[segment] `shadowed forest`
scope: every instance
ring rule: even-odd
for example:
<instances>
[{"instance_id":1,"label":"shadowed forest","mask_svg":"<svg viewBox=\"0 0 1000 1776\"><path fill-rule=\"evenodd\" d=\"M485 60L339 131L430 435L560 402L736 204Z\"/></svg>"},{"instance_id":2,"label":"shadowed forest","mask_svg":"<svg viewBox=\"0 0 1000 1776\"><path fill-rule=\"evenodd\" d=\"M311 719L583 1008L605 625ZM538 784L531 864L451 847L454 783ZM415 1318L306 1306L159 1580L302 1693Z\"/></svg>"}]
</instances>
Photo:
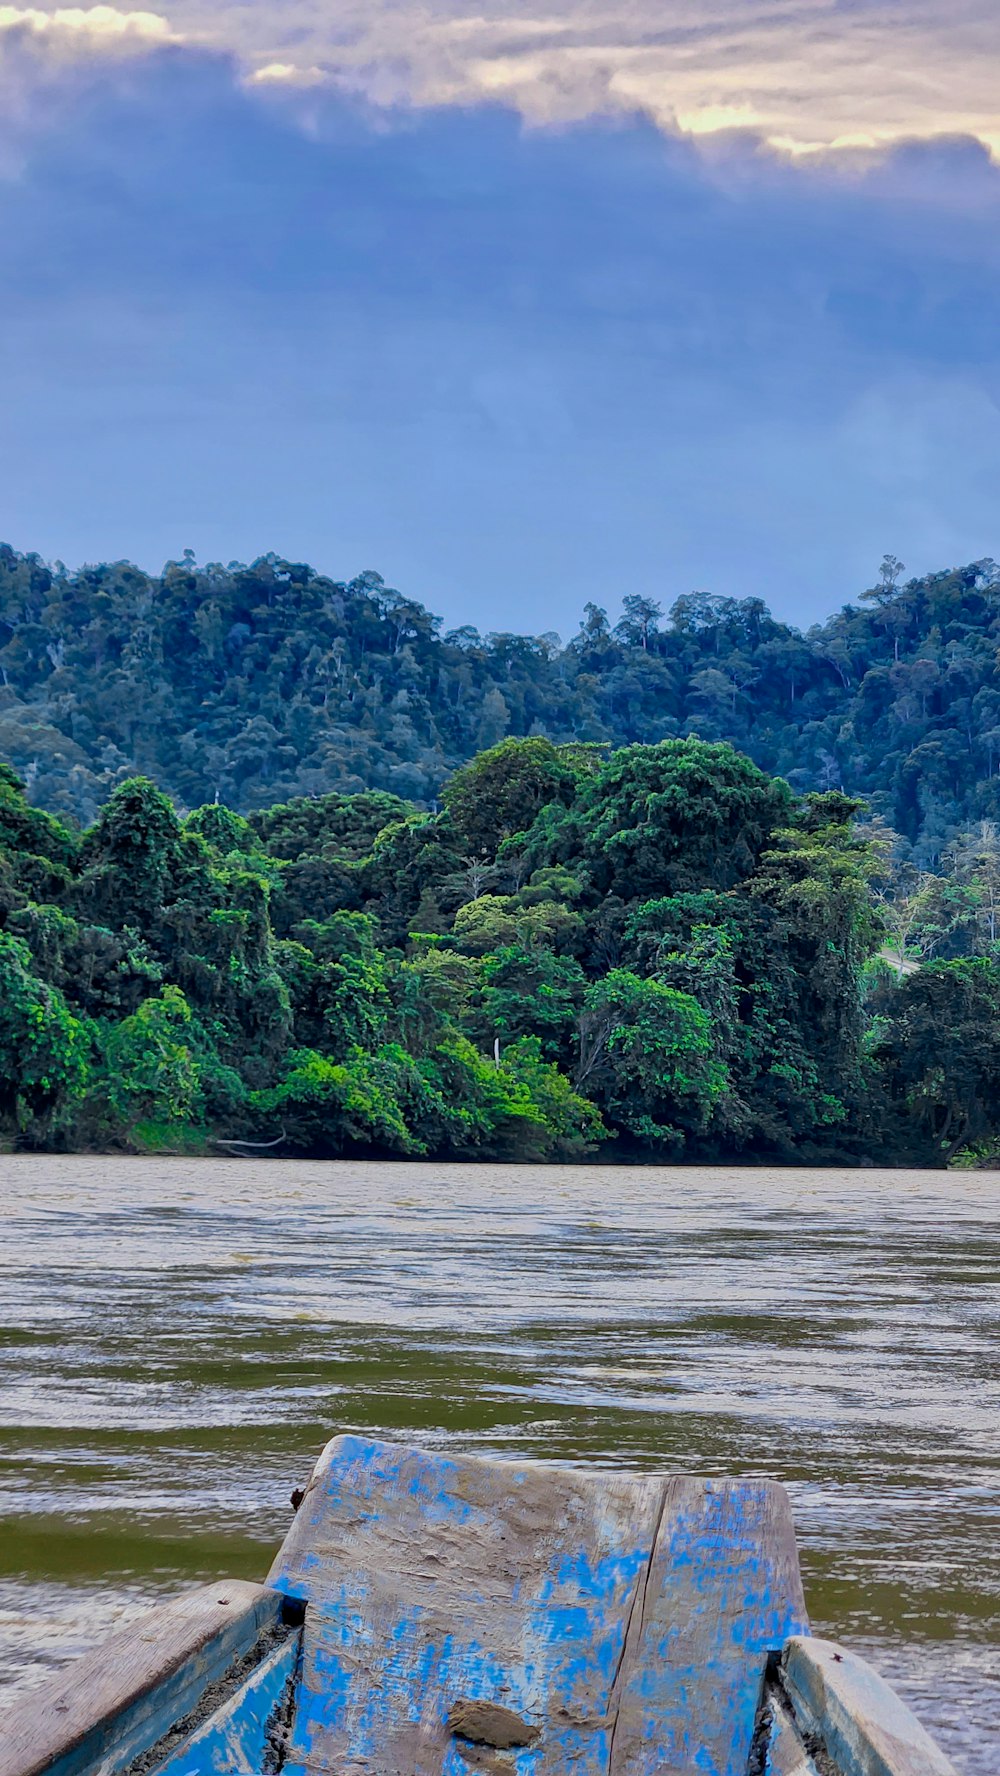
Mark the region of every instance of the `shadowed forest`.
<instances>
[{"instance_id":1,"label":"shadowed forest","mask_svg":"<svg viewBox=\"0 0 1000 1776\"><path fill-rule=\"evenodd\" d=\"M303 795L384 790L433 809L451 770L505 738L537 736L617 747L685 737L728 742L800 793L838 789L861 798L899 834L908 858L920 869L936 868L948 844L981 821L1000 819L1000 570L987 561L909 581L895 558L886 556L874 587L805 635L772 617L763 602L693 594L677 599L666 618L652 599L628 595L618 624L590 604L573 639L441 630L437 619L371 574L340 584L271 555L248 567L172 562L155 578L124 562L66 571L0 546L0 756L15 766L35 804L89 824L117 784L134 774L147 774L182 808L218 801L246 814Z\"/></svg>"}]
</instances>

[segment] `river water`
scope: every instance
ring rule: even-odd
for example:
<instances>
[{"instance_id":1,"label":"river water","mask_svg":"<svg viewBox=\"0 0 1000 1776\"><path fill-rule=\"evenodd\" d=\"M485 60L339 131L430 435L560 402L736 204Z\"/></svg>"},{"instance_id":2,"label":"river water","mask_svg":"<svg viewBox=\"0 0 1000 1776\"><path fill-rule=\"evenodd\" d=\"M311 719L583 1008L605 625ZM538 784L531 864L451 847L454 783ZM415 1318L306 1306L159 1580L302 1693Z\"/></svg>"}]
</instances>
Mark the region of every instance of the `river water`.
<instances>
[{"instance_id":1,"label":"river water","mask_svg":"<svg viewBox=\"0 0 1000 1776\"><path fill-rule=\"evenodd\" d=\"M449 1166L0 1157L0 1699L35 1682L161 1594L222 1575L261 1577L290 1519L289 1494L333 1430L358 1427L429 1445L582 1463L779 1477L791 1492L813 1627L863 1651L893 1680L965 1773L1000 1770L1000 1175L865 1171Z\"/></svg>"}]
</instances>

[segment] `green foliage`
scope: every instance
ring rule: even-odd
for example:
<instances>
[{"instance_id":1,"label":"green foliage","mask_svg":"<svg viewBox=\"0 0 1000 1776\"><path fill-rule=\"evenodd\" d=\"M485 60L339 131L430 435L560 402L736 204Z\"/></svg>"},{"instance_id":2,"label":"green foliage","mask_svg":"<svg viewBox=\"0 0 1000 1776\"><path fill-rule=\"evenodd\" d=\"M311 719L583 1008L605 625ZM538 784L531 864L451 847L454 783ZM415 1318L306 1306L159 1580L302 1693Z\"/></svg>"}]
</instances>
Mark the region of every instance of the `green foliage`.
<instances>
[{"instance_id":1,"label":"green foliage","mask_svg":"<svg viewBox=\"0 0 1000 1776\"><path fill-rule=\"evenodd\" d=\"M165 1124L194 1122L201 1109L200 1073L190 1042L192 1017L190 1008L179 988L167 984L157 997L145 1000L134 1014L103 1030L99 1041L100 1059L95 1082L97 1095L105 1100L112 1119L127 1132L140 1122Z\"/></svg>"},{"instance_id":2,"label":"green foliage","mask_svg":"<svg viewBox=\"0 0 1000 1776\"><path fill-rule=\"evenodd\" d=\"M360 906L361 890L355 865L368 856L381 830L405 819L411 810L397 797L378 792L348 796L334 793L312 798L302 798L255 814L252 825L264 856L276 860L274 916L277 928L284 933L292 930L302 919L325 919L342 910L355 910Z\"/></svg>"},{"instance_id":3,"label":"green foliage","mask_svg":"<svg viewBox=\"0 0 1000 1776\"><path fill-rule=\"evenodd\" d=\"M668 984L689 993L710 1014L713 1056L726 1068L726 1086L715 1101L706 1131L709 1152L724 1153L736 1149L802 1156L846 1118L848 1109L835 1087L848 1092L858 1122L865 1093L858 1029L861 1019L860 984L819 925L814 928L791 897L784 907L774 905L780 889L780 865L773 870L734 890L693 893L650 901L636 909L627 922L627 950L640 964ZM843 980L847 1079L830 1077L824 1067L818 1010L824 1027L833 1027L827 1045L836 1048L838 992ZM824 982L834 990L834 1007L824 1006Z\"/></svg>"},{"instance_id":4,"label":"green foliage","mask_svg":"<svg viewBox=\"0 0 1000 1776\"><path fill-rule=\"evenodd\" d=\"M155 577L121 561L70 572L0 545L0 746L40 807L90 823L121 781L145 770L181 807L227 807L251 815L261 847L286 864L308 854L328 869L367 857L377 830L405 817L404 802L434 807L450 774L485 747L484 762L447 791L458 858L495 854L550 808L575 799L574 779L593 768L595 749L686 738L728 742L800 793L839 788L860 796L901 835L919 869L935 868L956 836L1000 815L1000 696L994 673L1000 630L1000 572L987 560L909 580L892 557L892 573L805 635L774 618L760 599L685 594L665 616L648 596L628 594L615 627L591 604L569 643L464 628L442 635L436 618L369 572L342 583L272 554L247 565L170 563ZM65 826L8 833L0 784L0 844L72 870L74 838ZM331 890L321 904L299 897L286 923L336 910Z\"/></svg>"},{"instance_id":5,"label":"green foliage","mask_svg":"<svg viewBox=\"0 0 1000 1776\"><path fill-rule=\"evenodd\" d=\"M587 988L587 977L576 958L556 955L546 948L515 943L499 947L484 958L482 969L482 1000L484 1025L506 1044L520 1038L536 1036L546 1059L569 1061L575 1027Z\"/></svg>"},{"instance_id":6,"label":"green foliage","mask_svg":"<svg viewBox=\"0 0 1000 1776\"><path fill-rule=\"evenodd\" d=\"M407 943L410 932L440 929L442 895L446 884L451 882L461 862L453 837L439 820L415 813L382 829L375 839L368 855L359 862L356 878L364 903L378 907L378 918L386 943L402 947Z\"/></svg>"},{"instance_id":7,"label":"green foliage","mask_svg":"<svg viewBox=\"0 0 1000 1776\"><path fill-rule=\"evenodd\" d=\"M507 946L518 945L527 949L537 949L569 940L579 931L582 921L573 910L555 901L524 904L524 898L484 894L462 906L455 912L452 930L456 942L473 954L481 954Z\"/></svg>"},{"instance_id":8,"label":"green foliage","mask_svg":"<svg viewBox=\"0 0 1000 1776\"><path fill-rule=\"evenodd\" d=\"M722 741L688 732L615 751L510 735L456 773L433 814L382 788L292 798L246 817L212 798L182 819L169 797L144 777L120 782L83 835L32 808L13 773L0 772L0 1135L24 1142L208 1151L216 1141L251 1140L314 1156L370 1152L525 1160L576 1159L615 1139L622 1156L850 1160L897 1155L933 1164L999 1139L1000 837L988 818L942 843L937 874L922 867L906 838L837 787L799 793ZM662 631L647 601L633 599L615 636L593 611L575 650L595 667L618 647L635 648L638 674L654 671L665 634L697 647L721 620L712 601L681 601L673 631ZM357 596L374 602L402 648L442 645L372 580ZM502 640L507 686L525 685L541 657ZM296 596L310 583L268 572L268 597ZM726 618L764 636L766 612L742 610ZM707 731L711 684L704 666L697 695ZM456 644L470 673L482 651L467 638ZM243 753L264 740L250 722Z\"/></svg>"},{"instance_id":9,"label":"green foliage","mask_svg":"<svg viewBox=\"0 0 1000 1776\"><path fill-rule=\"evenodd\" d=\"M195 833L224 857L232 853L250 853L257 848L253 829L247 820L229 808L218 804L209 804L195 810L187 816L183 823L185 831Z\"/></svg>"},{"instance_id":10,"label":"green foliage","mask_svg":"<svg viewBox=\"0 0 1000 1776\"><path fill-rule=\"evenodd\" d=\"M839 1120L858 1109L864 1090L860 1061L864 1029L862 987L865 965L885 934L870 891L880 865L872 845L851 827L859 805L839 795L808 796L793 826L775 834L776 844L764 856L752 886L757 899L775 911L786 948L784 963L792 968L797 1002L796 1020L809 1033L807 1069L799 1062L799 1078L814 1075L822 1091L822 1121Z\"/></svg>"},{"instance_id":11,"label":"green foliage","mask_svg":"<svg viewBox=\"0 0 1000 1776\"><path fill-rule=\"evenodd\" d=\"M581 1018L577 1085L594 1091L599 1103L606 1106L612 1121L645 1144L671 1151L682 1148L685 1131L698 1132L707 1126L714 1104L726 1088L726 1070L712 1054L710 1017L690 994L681 992L654 978L643 979L625 969L615 969L589 989Z\"/></svg>"},{"instance_id":12,"label":"green foliage","mask_svg":"<svg viewBox=\"0 0 1000 1776\"><path fill-rule=\"evenodd\" d=\"M887 1014L876 1029L872 1052L881 1069L889 1102L900 1120L899 1141L916 1138L920 1144L913 1157L931 1165L949 1161L963 1147L980 1145L993 1150L1000 1139L1000 966L988 958L967 958L955 961L933 961L905 979L886 1002Z\"/></svg>"},{"instance_id":13,"label":"green foliage","mask_svg":"<svg viewBox=\"0 0 1000 1776\"><path fill-rule=\"evenodd\" d=\"M57 872L72 867L78 848L78 837L62 822L28 803L24 785L10 766L0 760L0 848L19 857L29 857L44 860Z\"/></svg>"},{"instance_id":14,"label":"green foliage","mask_svg":"<svg viewBox=\"0 0 1000 1776\"><path fill-rule=\"evenodd\" d=\"M379 833L387 826L405 819L410 811L407 803L397 796L379 792L346 795L335 793L297 798L286 804L273 806L256 813L250 825L268 856L291 862L318 855L354 860L367 855Z\"/></svg>"},{"instance_id":15,"label":"green foliage","mask_svg":"<svg viewBox=\"0 0 1000 1776\"><path fill-rule=\"evenodd\" d=\"M545 1059L543 1044L537 1037L523 1036L505 1052L503 1067L529 1097L534 1113L530 1122L535 1159L566 1161L585 1158L609 1132L596 1105L574 1090L569 1080L557 1065Z\"/></svg>"},{"instance_id":16,"label":"green foliage","mask_svg":"<svg viewBox=\"0 0 1000 1776\"><path fill-rule=\"evenodd\" d=\"M80 1022L72 1016L61 994L33 973L31 952L23 939L0 930L0 1120L36 1142L55 1130L60 1113L82 1092L86 1078L86 1033Z\"/></svg>"},{"instance_id":17,"label":"green foliage","mask_svg":"<svg viewBox=\"0 0 1000 1776\"><path fill-rule=\"evenodd\" d=\"M181 857L181 824L170 800L147 779L139 777L126 781L113 793L85 838L82 851L83 869L76 902L113 926L147 920L170 896L173 876Z\"/></svg>"},{"instance_id":18,"label":"green foliage","mask_svg":"<svg viewBox=\"0 0 1000 1776\"><path fill-rule=\"evenodd\" d=\"M280 1080L273 1088L255 1093L250 1105L267 1137L279 1131L290 1150L326 1156L367 1147L390 1152L411 1153L423 1150L406 1128L397 1094L393 1057L367 1054L352 1049L342 1061L335 1062L313 1050L294 1051Z\"/></svg>"},{"instance_id":19,"label":"green foliage","mask_svg":"<svg viewBox=\"0 0 1000 1776\"><path fill-rule=\"evenodd\" d=\"M780 780L773 780L727 746L688 740L662 742L654 747L629 747L615 754L582 788L572 815L562 824L567 837L561 840L558 825L553 836L561 862L566 841L579 851L599 889L628 899L708 887L728 887L750 874L774 829L788 817L792 795Z\"/></svg>"},{"instance_id":20,"label":"green foliage","mask_svg":"<svg viewBox=\"0 0 1000 1776\"><path fill-rule=\"evenodd\" d=\"M8 765L0 761L0 908L10 909L20 904L25 897L34 900L53 900L60 897L68 884L78 851L79 839L65 824L29 804L23 784Z\"/></svg>"},{"instance_id":21,"label":"green foliage","mask_svg":"<svg viewBox=\"0 0 1000 1776\"><path fill-rule=\"evenodd\" d=\"M571 804L581 780L593 766L587 750L578 746L558 747L546 738L506 739L479 754L451 777L444 790L444 801L454 827L468 849L494 857L503 841L530 828L543 807L551 803Z\"/></svg>"},{"instance_id":22,"label":"green foliage","mask_svg":"<svg viewBox=\"0 0 1000 1776\"><path fill-rule=\"evenodd\" d=\"M383 1040L390 1003L386 985L386 958L376 946L373 921L363 913L339 913L321 922L306 920L295 928L295 957L291 955L292 946L286 946L286 974L291 990L296 1039L322 1048L324 1052L340 1054L356 1047L370 1052Z\"/></svg>"},{"instance_id":23,"label":"green foliage","mask_svg":"<svg viewBox=\"0 0 1000 1776\"><path fill-rule=\"evenodd\" d=\"M454 1034L417 1060L398 1044L387 1044L371 1055L354 1048L337 1064L311 1049L292 1054L287 1071L276 1087L254 1095L251 1106L261 1132L272 1132L277 1124L290 1149L322 1157L368 1149L378 1152L527 1159L574 1158L587 1153L604 1132L597 1110L574 1092L567 1078L541 1058L538 1044L528 1040L515 1046L499 1068L462 1037Z\"/></svg>"},{"instance_id":24,"label":"green foliage","mask_svg":"<svg viewBox=\"0 0 1000 1776\"><path fill-rule=\"evenodd\" d=\"M528 1161L582 1158L606 1132L596 1107L577 1093L563 1073L542 1058L539 1042L528 1037L511 1046L499 1063L481 1054L467 1039L453 1034L416 1065L421 1084L413 1119L424 1149L461 1156Z\"/></svg>"},{"instance_id":25,"label":"green foliage","mask_svg":"<svg viewBox=\"0 0 1000 1776\"><path fill-rule=\"evenodd\" d=\"M425 1053L447 1032L461 1029L468 1033L479 1033L482 978L482 963L478 960L448 948L430 947L422 938L410 958L401 961L388 979L394 1000L394 1016L403 1043L411 1052L419 1055Z\"/></svg>"}]
</instances>

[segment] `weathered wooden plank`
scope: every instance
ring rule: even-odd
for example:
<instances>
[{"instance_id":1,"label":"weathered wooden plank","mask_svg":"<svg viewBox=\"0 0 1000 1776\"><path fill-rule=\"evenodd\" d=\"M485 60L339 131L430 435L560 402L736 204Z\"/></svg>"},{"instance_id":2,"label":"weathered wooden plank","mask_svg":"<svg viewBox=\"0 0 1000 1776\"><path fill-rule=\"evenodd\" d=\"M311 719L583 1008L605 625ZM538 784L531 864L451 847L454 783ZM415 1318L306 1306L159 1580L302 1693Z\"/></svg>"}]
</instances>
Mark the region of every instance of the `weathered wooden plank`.
<instances>
[{"instance_id":1,"label":"weathered wooden plank","mask_svg":"<svg viewBox=\"0 0 1000 1776\"><path fill-rule=\"evenodd\" d=\"M308 1599L302 1669L288 1772L334 1770L347 1776L463 1776L497 1758L498 1737L478 1746L449 1729L448 1714L463 1699L500 1704L537 1733L532 1744L505 1749L500 1769L606 1776L612 1726L611 1703L631 1611L648 1564L664 1490L663 1478L549 1469L532 1464L437 1458L400 1446L346 1437L335 1440L321 1460L272 1575L273 1584Z\"/></svg>"},{"instance_id":2,"label":"weathered wooden plank","mask_svg":"<svg viewBox=\"0 0 1000 1776\"><path fill-rule=\"evenodd\" d=\"M953 1764L936 1745L896 1693L866 1661L825 1639L791 1638L782 1659L784 1681L800 1729L815 1734L844 1776L956 1776Z\"/></svg>"},{"instance_id":3,"label":"weathered wooden plank","mask_svg":"<svg viewBox=\"0 0 1000 1776\"><path fill-rule=\"evenodd\" d=\"M788 1636L807 1626L791 1513L785 1490L773 1483L673 1477L668 1483L665 1504L641 1607L637 1613L624 1662L610 1767L612 1776L691 1776L745 1776L768 1653L778 1653Z\"/></svg>"},{"instance_id":4,"label":"weathered wooden plank","mask_svg":"<svg viewBox=\"0 0 1000 1776\"><path fill-rule=\"evenodd\" d=\"M791 1713L777 1692L773 1692L769 1699L770 1723L766 1764L766 1776L819 1776L815 1761L805 1746Z\"/></svg>"},{"instance_id":5,"label":"weathered wooden plank","mask_svg":"<svg viewBox=\"0 0 1000 1776\"><path fill-rule=\"evenodd\" d=\"M271 1731L294 1678L301 1647L301 1631L295 1631L263 1659L232 1697L192 1734L164 1762L157 1764L149 1776L261 1776L267 1752L276 1750L271 1742Z\"/></svg>"},{"instance_id":6,"label":"weathered wooden plank","mask_svg":"<svg viewBox=\"0 0 1000 1776\"><path fill-rule=\"evenodd\" d=\"M99 1765L104 1776L108 1776L154 1745L178 1718L194 1709L200 1696L281 1617L282 1598L265 1587L235 1580L199 1589L162 1604L21 1700L0 1722L0 1776L80 1776Z\"/></svg>"}]
</instances>

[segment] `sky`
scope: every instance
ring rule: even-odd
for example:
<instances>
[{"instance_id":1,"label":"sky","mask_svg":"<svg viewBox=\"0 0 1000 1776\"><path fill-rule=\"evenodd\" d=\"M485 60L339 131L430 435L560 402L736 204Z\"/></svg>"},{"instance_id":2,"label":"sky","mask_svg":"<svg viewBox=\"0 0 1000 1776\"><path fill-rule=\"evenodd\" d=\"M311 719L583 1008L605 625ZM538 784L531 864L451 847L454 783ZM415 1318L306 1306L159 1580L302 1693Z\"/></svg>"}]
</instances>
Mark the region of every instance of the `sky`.
<instances>
[{"instance_id":1,"label":"sky","mask_svg":"<svg viewBox=\"0 0 1000 1776\"><path fill-rule=\"evenodd\" d=\"M807 625L870 585L887 550L915 573L1000 554L1000 8L986 0L824 0L525 0L505 7L407 0L174 0L165 11L0 6L0 538L70 564L129 556L152 570L189 547L203 560L247 559L270 549L341 578L370 567L454 624L571 634L588 599L614 610L628 591L670 601L691 589L764 597L780 615Z\"/></svg>"}]
</instances>

